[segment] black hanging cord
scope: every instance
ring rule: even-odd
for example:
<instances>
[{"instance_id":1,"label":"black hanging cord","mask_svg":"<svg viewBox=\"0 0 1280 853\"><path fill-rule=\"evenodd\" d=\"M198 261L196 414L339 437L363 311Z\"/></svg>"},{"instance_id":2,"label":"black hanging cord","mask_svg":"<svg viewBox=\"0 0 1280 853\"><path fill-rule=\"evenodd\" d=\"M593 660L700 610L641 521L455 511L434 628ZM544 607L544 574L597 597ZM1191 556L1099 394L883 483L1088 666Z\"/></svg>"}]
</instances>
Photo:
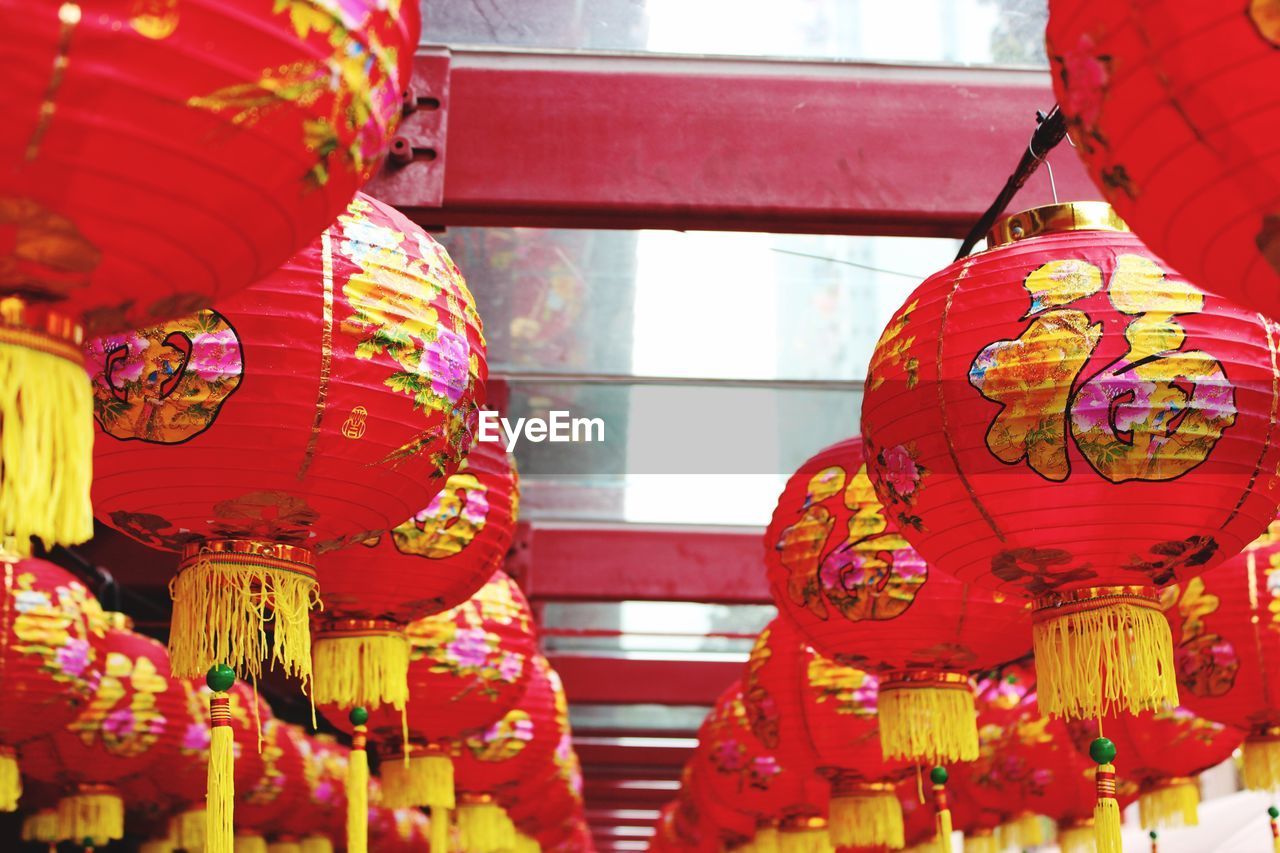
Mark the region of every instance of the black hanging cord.
<instances>
[{"instance_id":1,"label":"black hanging cord","mask_svg":"<svg viewBox=\"0 0 1280 853\"><path fill-rule=\"evenodd\" d=\"M1066 134L1066 121L1056 104L1047 114L1041 111L1037 111L1037 127L1033 134L1028 148L1023 153L1015 169L992 204L969 232L956 256L956 260L967 257L979 241L983 239L998 217L1004 212L1015 195L1035 172L1052 149L1062 141Z\"/></svg>"}]
</instances>

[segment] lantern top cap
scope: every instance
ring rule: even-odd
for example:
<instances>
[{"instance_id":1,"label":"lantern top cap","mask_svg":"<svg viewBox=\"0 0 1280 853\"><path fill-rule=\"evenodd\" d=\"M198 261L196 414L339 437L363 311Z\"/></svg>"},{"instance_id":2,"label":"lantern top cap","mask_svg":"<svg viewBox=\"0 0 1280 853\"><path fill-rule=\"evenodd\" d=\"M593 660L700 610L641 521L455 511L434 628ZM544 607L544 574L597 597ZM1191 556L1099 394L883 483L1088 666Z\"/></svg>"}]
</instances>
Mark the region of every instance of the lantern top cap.
<instances>
[{"instance_id":1,"label":"lantern top cap","mask_svg":"<svg viewBox=\"0 0 1280 853\"><path fill-rule=\"evenodd\" d=\"M1129 227L1108 203L1099 201L1084 201L1053 204L1033 208L1005 216L994 224L986 236L988 249L1024 240L1031 237L1074 231L1100 231L1129 232Z\"/></svg>"},{"instance_id":2,"label":"lantern top cap","mask_svg":"<svg viewBox=\"0 0 1280 853\"><path fill-rule=\"evenodd\" d=\"M820 816L812 815L793 815L784 818L780 823L779 828L782 832L826 829L828 825L826 819Z\"/></svg>"}]
</instances>

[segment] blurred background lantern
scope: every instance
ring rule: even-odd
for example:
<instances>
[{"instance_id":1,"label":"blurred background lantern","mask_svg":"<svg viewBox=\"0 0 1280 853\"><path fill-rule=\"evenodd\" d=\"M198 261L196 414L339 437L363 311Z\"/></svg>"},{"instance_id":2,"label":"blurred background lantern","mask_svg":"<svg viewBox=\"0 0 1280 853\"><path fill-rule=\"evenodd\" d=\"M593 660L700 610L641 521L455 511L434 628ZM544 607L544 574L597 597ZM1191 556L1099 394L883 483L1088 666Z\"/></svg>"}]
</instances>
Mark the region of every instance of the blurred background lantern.
<instances>
[{"instance_id":1,"label":"blurred background lantern","mask_svg":"<svg viewBox=\"0 0 1280 853\"><path fill-rule=\"evenodd\" d=\"M92 334L154 323L201 308L266 275L329 224L371 174L398 121L420 27L417 5L354 1L323 11L299 4L212 0L124 5L93 0L45 4L37 10L15 0L4 0L0 76L7 81L0 99L11 125L0 144L0 382L0 411L7 434L0 458L0 536L13 536L24 551L32 534L49 544L82 542L93 534L90 506L91 403L78 350L83 328Z\"/></svg>"},{"instance_id":2,"label":"blurred background lantern","mask_svg":"<svg viewBox=\"0 0 1280 853\"><path fill-rule=\"evenodd\" d=\"M264 705L261 735L261 758L262 773L259 779L236 789L235 820L237 835L237 853L264 853L266 836L276 833L296 810L305 809L310 794L306 765L297 733L293 732L290 725L271 715ZM262 842L263 850L239 850L249 846L251 837Z\"/></svg>"},{"instance_id":3,"label":"blurred background lantern","mask_svg":"<svg viewBox=\"0 0 1280 853\"><path fill-rule=\"evenodd\" d=\"M1272 316L1280 315L1280 218L1275 189L1280 179L1280 161L1269 142L1280 123L1269 82L1280 72L1280 17L1269 0L1224 4L1090 0L1052 0L1046 38L1058 102L1067 118L1073 142L1099 189L1149 246L1196 284Z\"/></svg>"},{"instance_id":4,"label":"blurred background lantern","mask_svg":"<svg viewBox=\"0 0 1280 853\"><path fill-rule=\"evenodd\" d=\"M1199 774L1230 758L1243 739L1244 731L1199 717L1184 707L1132 715L1122 715L1097 721L1070 721L1068 728L1077 748L1087 755L1091 744L1102 733L1116 745L1120 770L1125 778L1137 785L1140 821L1144 829L1198 825Z\"/></svg>"},{"instance_id":5,"label":"blurred background lantern","mask_svg":"<svg viewBox=\"0 0 1280 853\"><path fill-rule=\"evenodd\" d=\"M1003 741L1005 729L1015 724L1035 706L1035 668L1028 662L1015 662L984 674L976 680L975 697L979 735L979 757L977 761L956 767L957 783L954 787L957 813L956 826L986 827L994 822L999 834L997 849L1007 846L1026 848L1042 844L1045 839L1043 820L1032 811L1034 804L1022 801L1018 796L1018 789L975 781L977 774L989 774L995 761L995 747ZM967 845L970 829L965 829ZM975 790L980 783L985 789ZM987 843L980 839L979 847Z\"/></svg>"},{"instance_id":6,"label":"blurred background lantern","mask_svg":"<svg viewBox=\"0 0 1280 853\"><path fill-rule=\"evenodd\" d=\"M341 745L330 735L312 735L296 726L287 726L286 731L301 757L306 794L298 806L282 814L275 822L276 835L296 839L302 853L332 853L336 842L346 837L345 781L347 748Z\"/></svg>"},{"instance_id":7,"label":"blurred background lantern","mask_svg":"<svg viewBox=\"0 0 1280 853\"><path fill-rule=\"evenodd\" d=\"M1118 710L1134 713L1178 703L1168 626L1160 610L1158 588L1193 577L1228 558L1261 532L1276 510L1276 469L1280 445L1269 439L1276 401L1272 330L1261 317L1196 288L1151 254L1101 202L1052 205L1006 217L991 231L988 250L956 262L922 283L888 324L872 357L862 409L869 473L888 515L927 561L961 580L1032 600L1039 702L1047 713L1089 719Z\"/></svg>"},{"instance_id":8,"label":"blurred background lantern","mask_svg":"<svg viewBox=\"0 0 1280 853\"><path fill-rule=\"evenodd\" d=\"M7 699L0 707L0 811L16 811L22 791L16 747L26 741L56 733L74 720L94 696L103 670L105 654L105 624L101 607L90 591L67 571L44 560L0 555L3 577L0 601L0 677Z\"/></svg>"},{"instance_id":9,"label":"blurred background lantern","mask_svg":"<svg viewBox=\"0 0 1280 853\"><path fill-rule=\"evenodd\" d=\"M1031 643L1020 608L997 595L932 570L896 529L899 522L880 505L868 478L862 440L856 436L826 448L804 463L786 484L766 533L766 558L772 595L781 613L796 624L807 641L836 662L879 674L878 704L881 740L885 756L931 763L973 759L977 745L969 671L993 666L1025 654Z\"/></svg>"},{"instance_id":10,"label":"blurred background lantern","mask_svg":"<svg viewBox=\"0 0 1280 853\"><path fill-rule=\"evenodd\" d=\"M473 730L496 723L518 704L534 668L537 640L528 603L515 581L499 570L470 600L451 610L410 623L406 629L411 645L409 672L410 700L403 715L389 706L371 710L367 725L369 743L381 759L383 804L390 807L431 806L440 819L434 821L435 833L448 822L447 811L455 806L452 754L458 749L460 740ZM341 709L322 708L328 720L340 729L350 731L351 724ZM404 743L407 724L408 744Z\"/></svg>"},{"instance_id":11,"label":"blurred background lantern","mask_svg":"<svg viewBox=\"0 0 1280 853\"><path fill-rule=\"evenodd\" d=\"M877 702L879 680L873 674L837 664L801 642L798 672L799 710L810 762L830 786L829 818L831 841L839 847L901 847L904 843L902 815L895 789L896 783L910 773L910 765L902 759L884 759L880 744Z\"/></svg>"},{"instance_id":12,"label":"blurred background lantern","mask_svg":"<svg viewBox=\"0 0 1280 853\"><path fill-rule=\"evenodd\" d=\"M1183 704L1197 715L1244 731L1242 774L1247 789L1272 791L1280 786L1280 697L1273 686L1280 674L1280 569L1280 523L1273 523L1265 534L1246 547L1244 551L1211 572L1181 584L1166 596L1167 614L1173 630L1178 681Z\"/></svg>"},{"instance_id":13,"label":"blurred background lantern","mask_svg":"<svg viewBox=\"0 0 1280 853\"><path fill-rule=\"evenodd\" d=\"M398 212L361 194L327 231L282 268L225 303L161 325L93 340L87 347L100 429L95 448L94 505L100 519L146 545L183 554L171 586L175 603L170 641L175 673L194 678L220 662L256 678L266 657L305 679L312 669L307 615L316 597L315 556L377 536L417 512L443 486L471 445L486 374L481 324L461 275L438 244ZM267 645L265 626L275 635Z\"/></svg>"},{"instance_id":14,"label":"blurred background lantern","mask_svg":"<svg viewBox=\"0 0 1280 853\"><path fill-rule=\"evenodd\" d=\"M61 785L64 794L58 805L59 839L89 846L123 838L125 804L114 784L130 776L154 770L163 772L162 760L177 754L186 730L187 715L183 688L171 675L164 645L132 630L131 623L121 612L104 615L109 626L100 647L103 657L102 674L93 697L75 719L56 732L22 746L23 770L36 779Z\"/></svg>"},{"instance_id":15,"label":"blurred background lantern","mask_svg":"<svg viewBox=\"0 0 1280 853\"><path fill-rule=\"evenodd\" d=\"M499 443L475 442L459 467L425 508L389 532L319 558L317 573L324 609L315 619L315 697L318 704L347 708L358 705L373 709L385 701L400 709L407 697L408 642L403 633L406 623L456 607L471 597L499 568L512 541L518 512L518 485L514 463Z\"/></svg>"}]
</instances>

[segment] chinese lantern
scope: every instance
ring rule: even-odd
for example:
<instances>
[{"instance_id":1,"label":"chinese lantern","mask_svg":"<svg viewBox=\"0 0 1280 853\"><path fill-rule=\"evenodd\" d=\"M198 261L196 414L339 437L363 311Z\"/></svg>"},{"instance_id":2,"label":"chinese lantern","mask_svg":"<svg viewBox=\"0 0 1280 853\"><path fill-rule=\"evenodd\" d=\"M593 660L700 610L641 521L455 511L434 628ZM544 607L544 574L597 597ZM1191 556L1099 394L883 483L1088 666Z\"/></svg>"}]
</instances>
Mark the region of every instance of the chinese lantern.
<instances>
[{"instance_id":1,"label":"chinese lantern","mask_svg":"<svg viewBox=\"0 0 1280 853\"><path fill-rule=\"evenodd\" d=\"M884 758L880 746L877 700L879 681L874 674L838 664L801 643L799 653L799 714L811 762L830 785L830 832L833 843L840 847L904 846L901 811L894 785L911 771L907 761Z\"/></svg>"},{"instance_id":2,"label":"chinese lantern","mask_svg":"<svg viewBox=\"0 0 1280 853\"><path fill-rule=\"evenodd\" d=\"M260 841L265 851L264 836L276 832L290 814L305 807L310 795L305 761L299 744L301 739L291 732L290 725L265 713L262 725L262 747L261 752L262 774L256 782L237 789L235 811L237 853L249 844L248 837ZM258 850L244 853L263 853Z\"/></svg>"},{"instance_id":3,"label":"chinese lantern","mask_svg":"<svg viewBox=\"0 0 1280 853\"><path fill-rule=\"evenodd\" d=\"M84 380L80 336L159 322L201 308L266 275L330 223L369 176L397 124L419 30L417 4L355 1L331 8L307 3L262 4L240 0L164 0L128 4L90 0L39 5L4 0L0 75L6 82L0 101L10 125L0 144L0 385L0 414L7 432L0 454L0 532L25 551L33 534L51 545L80 543L93 535L90 506L91 398Z\"/></svg>"},{"instance_id":4,"label":"chinese lantern","mask_svg":"<svg viewBox=\"0 0 1280 853\"><path fill-rule=\"evenodd\" d=\"M87 345L99 428L95 450L94 502L100 519L150 547L182 553L172 587L174 610L170 644L176 674L197 677L219 663L256 678L266 657L306 680L312 668L307 616L316 598L315 556L377 536L418 510L444 483L470 447L486 373L480 322L461 276L438 244L398 212L361 194L315 242L274 274L219 305L158 326L98 339Z\"/></svg>"},{"instance_id":5,"label":"chinese lantern","mask_svg":"<svg viewBox=\"0 0 1280 853\"><path fill-rule=\"evenodd\" d=\"M132 630L127 616L111 612L101 648L103 655L102 674L93 697L74 720L55 733L23 745L24 772L37 779L62 785L65 793L58 806L59 840L100 844L123 837L124 803L114 783L157 766L163 758L176 754L184 733L185 699L181 686L172 678L164 645Z\"/></svg>"},{"instance_id":6,"label":"chinese lantern","mask_svg":"<svg viewBox=\"0 0 1280 853\"><path fill-rule=\"evenodd\" d=\"M298 839L302 853L332 853L334 846L333 839L344 837L347 821L345 786L347 767L347 748L340 745L330 735L310 735L296 727L289 727L288 731L302 756L307 795L302 806L282 816L277 822L277 828L281 833Z\"/></svg>"},{"instance_id":7,"label":"chinese lantern","mask_svg":"<svg viewBox=\"0 0 1280 853\"><path fill-rule=\"evenodd\" d=\"M474 729L495 724L519 702L532 671L537 648L530 608L521 590L505 573L498 571L470 600L451 610L410 623L406 629L411 645L408 680L411 698L403 715L388 706L370 710L367 725L369 741L380 755L384 805L394 808L426 805L444 811L455 807L451 753L457 749L459 739ZM351 724L344 714L328 710L326 716L334 725L348 731ZM410 755L405 760L403 728L407 725ZM434 832L448 824L443 811Z\"/></svg>"},{"instance_id":8,"label":"chinese lantern","mask_svg":"<svg viewBox=\"0 0 1280 853\"><path fill-rule=\"evenodd\" d=\"M104 663L102 609L88 589L65 570L44 560L0 554L4 582L0 592L0 681L8 698L0 707L0 811L16 811L23 790L15 748L23 742L53 734L72 722L93 697Z\"/></svg>"},{"instance_id":9,"label":"chinese lantern","mask_svg":"<svg viewBox=\"0 0 1280 853\"><path fill-rule=\"evenodd\" d=\"M320 558L317 574L325 610L316 618L315 665L315 699L322 705L375 707L385 701L400 709L407 697L408 642L402 630L407 623L457 606L472 596L501 565L512 540L518 507L518 489L515 468L500 444L477 441L458 469L424 509L389 532Z\"/></svg>"},{"instance_id":10,"label":"chinese lantern","mask_svg":"<svg viewBox=\"0 0 1280 853\"><path fill-rule=\"evenodd\" d=\"M871 359L862 417L870 477L889 515L924 558L959 579L1032 600L1039 703L1048 714L1079 718L1155 709L1178 703L1169 630L1160 608L1158 589L1191 578L1236 553L1275 516L1279 446L1270 425L1279 399L1274 389L1274 330L1269 321L1196 288L1148 251L1104 203L1050 205L1004 218L992 229L987 250L959 261L924 281L890 322Z\"/></svg>"},{"instance_id":11,"label":"chinese lantern","mask_svg":"<svg viewBox=\"0 0 1280 853\"><path fill-rule=\"evenodd\" d=\"M1052 0L1046 38L1057 100L1068 120L1071 136L1097 187L1148 245L1196 284L1271 316L1280 315L1280 252L1276 192L1280 169L1268 142L1280 121L1268 84L1280 69L1280 14L1269 0L1242 0L1237 4L1122 0Z\"/></svg>"},{"instance_id":12,"label":"chinese lantern","mask_svg":"<svg viewBox=\"0 0 1280 853\"><path fill-rule=\"evenodd\" d=\"M1266 533L1216 570L1179 585L1166 599L1168 617L1173 629L1177 672L1182 703L1199 716L1246 731L1242 749L1244 785L1252 790L1270 790L1280 787L1280 696L1273 690L1280 656L1280 523L1273 523Z\"/></svg>"},{"instance_id":13,"label":"chinese lantern","mask_svg":"<svg viewBox=\"0 0 1280 853\"><path fill-rule=\"evenodd\" d=\"M1198 774L1230 758L1245 734L1240 730L1205 719L1181 707L1134 715L1123 715L1098 721L1072 721L1068 727L1076 746L1085 752L1102 731L1116 746L1125 778L1139 786L1139 812L1143 829L1155 829L1166 826L1198 825L1197 809L1199 802Z\"/></svg>"},{"instance_id":14,"label":"chinese lantern","mask_svg":"<svg viewBox=\"0 0 1280 853\"><path fill-rule=\"evenodd\" d=\"M966 845L973 830L996 828L1001 839L991 839L991 843L1007 840L1006 846L1031 847L1045 843L1042 820L1030 810L1032 805L1021 801L1010 786L988 784L975 794L976 774L989 774L995 761L995 747L1003 741L1005 729L1016 724L1035 703L1035 674L1033 666L1026 662L1015 662L983 674L976 682L975 695L979 733L979 760L956 769L962 776L959 785L955 786L958 818L956 823L966 833ZM977 844L982 847L988 840L984 832Z\"/></svg>"},{"instance_id":15,"label":"chinese lantern","mask_svg":"<svg viewBox=\"0 0 1280 853\"><path fill-rule=\"evenodd\" d=\"M773 598L781 611L796 624L809 644L836 661L880 675L878 702L881 740L885 756L931 763L973 759L977 749L969 671L990 667L1025 654L1031 641L1020 628L1022 613L1003 597L934 571L896 530L901 520L885 513L870 484L861 438L853 437L818 452L788 480L766 533L766 559Z\"/></svg>"}]
</instances>

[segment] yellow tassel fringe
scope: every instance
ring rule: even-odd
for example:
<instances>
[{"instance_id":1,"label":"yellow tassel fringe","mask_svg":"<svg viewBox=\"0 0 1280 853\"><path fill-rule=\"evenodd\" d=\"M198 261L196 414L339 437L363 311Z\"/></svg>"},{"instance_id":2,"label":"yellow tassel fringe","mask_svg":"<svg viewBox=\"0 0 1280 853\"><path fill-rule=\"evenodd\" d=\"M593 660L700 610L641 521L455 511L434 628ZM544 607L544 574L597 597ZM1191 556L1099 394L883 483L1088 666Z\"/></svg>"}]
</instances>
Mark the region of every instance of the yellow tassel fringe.
<instances>
[{"instance_id":1,"label":"yellow tassel fringe","mask_svg":"<svg viewBox=\"0 0 1280 853\"><path fill-rule=\"evenodd\" d=\"M12 812L17 810L22 793L22 785L18 762L14 750L7 747L0 747L0 812Z\"/></svg>"},{"instance_id":2,"label":"yellow tassel fringe","mask_svg":"<svg viewBox=\"0 0 1280 853\"><path fill-rule=\"evenodd\" d=\"M266 840L259 834L245 831L237 834L234 839L234 853L268 853L268 846Z\"/></svg>"},{"instance_id":3,"label":"yellow tassel fringe","mask_svg":"<svg viewBox=\"0 0 1280 853\"><path fill-rule=\"evenodd\" d=\"M450 847L451 821L449 808L441 806L433 806L430 810L429 835L430 850L448 851Z\"/></svg>"},{"instance_id":4,"label":"yellow tassel fringe","mask_svg":"<svg viewBox=\"0 0 1280 853\"><path fill-rule=\"evenodd\" d=\"M882 752L887 759L904 758L912 761L935 764L973 761L978 758L978 737L973 692L966 686L939 687L913 683L896 683L887 689L882 683L878 703Z\"/></svg>"},{"instance_id":5,"label":"yellow tassel fringe","mask_svg":"<svg viewBox=\"0 0 1280 853\"><path fill-rule=\"evenodd\" d=\"M90 791L84 791L64 797L58 804L58 839L86 846L101 846L110 841L123 839L124 833L124 806L120 795L113 791L97 789Z\"/></svg>"},{"instance_id":6,"label":"yellow tassel fringe","mask_svg":"<svg viewBox=\"0 0 1280 853\"><path fill-rule=\"evenodd\" d=\"M57 811L53 809L43 809L25 817L22 824L21 833L22 840L47 844L56 844L58 840L58 818Z\"/></svg>"},{"instance_id":7,"label":"yellow tassel fringe","mask_svg":"<svg viewBox=\"0 0 1280 853\"><path fill-rule=\"evenodd\" d=\"M208 816L206 808L192 808L178 814L173 817L170 822L170 835L174 840L174 844L178 849L194 851L205 851L208 828Z\"/></svg>"},{"instance_id":8,"label":"yellow tassel fringe","mask_svg":"<svg viewBox=\"0 0 1280 853\"><path fill-rule=\"evenodd\" d=\"M353 636L318 636L314 644L314 687L315 703L323 705L336 705L343 709L359 706L375 709L385 704L402 711L408 699L407 678L410 646L407 637L402 633Z\"/></svg>"},{"instance_id":9,"label":"yellow tassel fringe","mask_svg":"<svg viewBox=\"0 0 1280 853\"><path fill-rule=\"evenodd\" d=\"M172 853L176 849L173 843L168 839L151 839L141 843L139 847L139 853Z\"/></svg>"},{"instance_id":10,"label":"yellow tassel fringe","mask_svg":"<svg viewBox=\"0 0 1280 853\"><path fill-rule=\"evenodd\" d=\"M1178 704L1170 626L1160 609L1119 601L1087 610L1080 610L1054 615L1052 611L1041 611L1032 629L1037 673L1037 698L1042 714L1073 719L1092 719L1117 713L1135 714Z\"/></svg>"},{"instance_id":11,"label":"yellow tassel fringe","mask_svg":"<svg viewBox=\"0 0 1280 853\"><path fill-rule=\"evenodd\" d=\"M289 840L278 840L270 843L267 848L268 853L302 853L301 845L298 842Z\"/></svg>"},{"instance_id":12,"label":"yellow tassel fringe","mask_svg":"<svg viewBox=\"0 0 1280 853\"><path fill-rule=\"evenodd\" d=\"M887 847L894 850L901 849L905 844L903 819L900 802L893 790L882 792L872 791L847 795L833 795L830 804L830 819L829 830L832 843L842 847Z\"/></svg>"},{"instance_id":13,"label":"yellow tassel fringe","mask_svg":"<svg viewBox=\"0 0 1280 853\"><path fill-rule=\"evenodd\" d=\"M1012 847L1022 849L1040 846L1046 843L1047 839L1044 829L1044 822L1040 816L1028 812L1024 812L1011 821L997 828L997 843L1001 849Z\"/></svg>"},{"instance_id":14,"label":"yellow tassel fringe","mask_svg":"<svg viewBox=\"0 0 1280 853\"><path fill-rule=\"evenodd\" d=\"M767 826L758 828L754 841L756 847L757 853L779 853L780 848L779 843L779 839L780 833L777 827Z\"/></svg>"},{"instance_id":15,"label":"yellow tassel fringe","mask_svg":"<svg viewBox=\"0 0 1280 853\"><path fill-rule=\"evenodd\" d=\"M334 853L334 848L331 840L327 837L318 835L305 837L300 843L300 849L301 853Z\"/></svg>"},{"instance_id":16,"label":"yellow tassel fringe","mask_svg":"<svg viewBox=\"0 0 1280 853\"><path fill-rule=\"evenodd\" d=\"M0 342L0 537L13 539L10 546L23 556L29 555L33 535L47 546L80 544L93 536L93 520L90 497L94 435L93 394L82 363L11 342Z\"/></svg>"},{"instance_id":17,"label":"yellow tassel fringe","mask_svg":"<svg viewBox=\"0 0 1280 853\"><path fill-rule=\"evenodd\" d=\"M995 834L989 830L984 831L980 830L965 835L963 847L964 853L1001 853Z\"/></svg>"},{"instance_id":18,"label":"yellow tassel fringe","mask_svg":"<svg viewBox=\"0 0 1280 853\"><path fill-rule=\"evenodd\" d=\"M1242 748L1242 776L1245 787L1250 790L1270 791L1280 787L1280 740L1272 737L1245 738Z\"/></svg>"},{"instance_id":19,"label":"yellow tassel fringe","mask_svg":"<svg viewBox=\"0 0 1280 853\"><path fill-rule=\"evenodd\" d=\"M214 663L224 663L256 682L262 677L262 662L269 658L273 666L279 662L286 674L311 683L312 657L309 621L310 610L319 602L315 577L283 569L249 564L242 559L231 562L212 552L182 567L169 584L174 604L169 645L173 675L180 677L202 677ZM268 627L273 637L269 649L267 642Z\"/></svg>"},{"instance_id":20,"label":"yellow tassel fringe","mask_svg":"<svg viewBox=\"0 0 1280 853\"><path fill-rule=\"evenodd\" d=\"M1121 824L1122 819L1117 800L1110 796L1099 796L1095 803L1094 814L1094 834L1096 839L1097 853L1122 853ZM1114 765L1102 764L1097 767L1097 773L1115 773Z\"/></svg>"},{"instance_id":21,"label":"yellow tassel fringe","mask_svg":"<svg viewBox=\"0 0 1280 853\"><path fill-rule=\"evenodd\" d=\"M381 769L383 805L393 809L398 808L428 806L450 809L455 807L453 764L449 756L441 754L411 755L407 763L398 758L393 758L382 763Z\"/></svg>"},{"instance_id":22,"label":"yellow tassel fringe","mask_svg":"<svg viewBox=\"0 0 1280 853\"><path fill-rule=\"evenodd\" d=\"M778 853L829 853L833 850L826 828L799 828L784 830L778 833Z\"/></svg>"},{"instance_id":23,"label":"yellow tassel fringe","mask_svg":"<svg viewBox=\"0 0 1280 853\"><path fill-rule=\"evenodd\" d=\"M234 853L234 732L230 725L215 725L211 729L211 736L207 777L205 847L206 853ZM226 694L215 694L216 698Z\"/></svg>"},{"instance_id":24,"label":"yellow tassel fringe","mask_svg":"<svg viewBox=\"0 0 1280 853\"><path fill-rule=\"evenodd\" d=\"M1161 785L1151 790L1142 792L1139 798L1139 812L1141 826L1145 829L1157 829L1165 827L1198 826L1198 807L1200 800L1199 789L1196 780L1180 780L1175 783Z\"/></svg>"},{"instance_id":25,"label":"yellow tassel fringe","mask_svg":"<svg viewBox=\"0 0 1280 853\"><path fill-rule=\"evenodd\" d=\"M368 853L369 782L368 755L366 749L362 747L365 735L364 726L357 726L357 738L349 754L346 784L347 814L346 828L347 840L347 853Z\"/></svg>"},{"instance_id":26,"label":"yellow tassel fringe","mask_svg":"<svg viewBox=\"0 0 1280 853\"><path fill-rule=\"evenodd\" d=\"M515 844L514 826L507 817L501 806L491 801L481 802L468 802L464 799L458 806L457 821L461 849L471 853L508 853Z\"/></svg>"},{"instance_id":27,"label":"yellow tassel fringe","mask_svg":"<svg viewBox=\"0 0 1280 853\"><path fill-rule=\"evenodd\" d=\"M514 853L541 853L541 848L539 843L534 839L517 830L514 849Z\"/></svg>"},{"instance_id":28,"label":"yellow tassel fringe","mask_svg":"<svg viewBox=\"0 0 1280 853\"><path fill-rule=\"evenodd\" d=\"M938 853L953 853L953 823L951 809L942 809L937 812L936 817L937 834L936 843Z\"/></svg>"},{"instance_id":29,"label":"yellow tassel fringe","mask_svg":"<svg viewBox=\"0 0 1280 853\"><path fill-rule=\"evenodd\" d=\"M1096 846L1095 832L1093 827L1086 825L1065 827L1059 830L1057 842L1062 853L1102 853Z\"/></svg>"}]
</instances>

